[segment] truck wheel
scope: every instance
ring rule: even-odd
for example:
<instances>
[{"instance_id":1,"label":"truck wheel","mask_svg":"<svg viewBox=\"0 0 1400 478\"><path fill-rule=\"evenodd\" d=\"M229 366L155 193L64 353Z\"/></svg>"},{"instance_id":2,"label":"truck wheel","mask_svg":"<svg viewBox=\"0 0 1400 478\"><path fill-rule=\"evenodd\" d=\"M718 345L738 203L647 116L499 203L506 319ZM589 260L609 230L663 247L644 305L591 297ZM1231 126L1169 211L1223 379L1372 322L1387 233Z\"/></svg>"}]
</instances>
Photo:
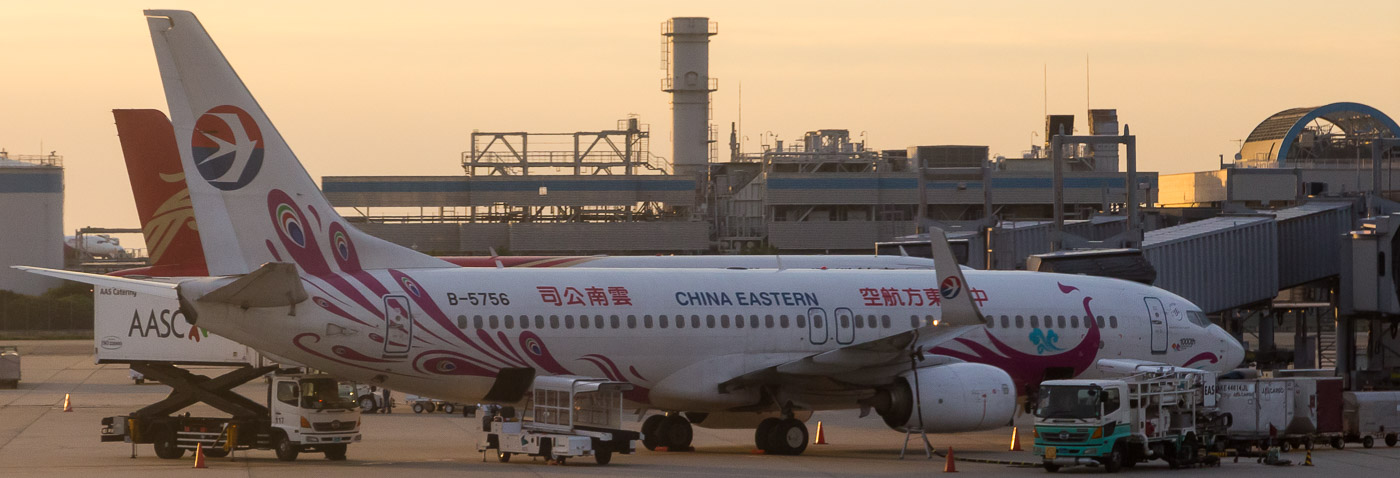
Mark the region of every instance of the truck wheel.
<instances>
[{"instance_id":1,"label":"truck wheel","mask_svg":"<svg viewBox=\"0 0 1400 478\"><path fill-rule=\"evenodd\" d=\"M1105 472L1110 473L1118 473L1121 469L1123 462L1123 448L1121 444L1115 444L1110 453L1101 460L1104 467Z\"/></svg>"},{"instance_id":2,"label":"truck wheel","mask_svg":"<svg viewBox=\"0 0 1400 478\"><path fill-rule=\"evenodd\" d=\"M297 445L291 442L285 433L279 433L274 443L275 453L279 461L295 461L298 456L300 451Z\"/></svg>"},{"instance_id":3,"label":"truck wheel","mask_svg":"<svg viewBox=\"0 0 1400 478\"><path fill-rule=\"evenodd\" d=\"M1362 446L1367 449L1369 449L1373 447L1375 443L1374 437L1369 435L1362 438Z\"/></svg>"},{"instance_id":4,"label":"truck wheel","mask_svg":"<svg viewBox=\"0 0 1400 478\"><path fill-rule=\"evenodd\" d=\"M324 454L326 459L332 461L341 461L345 460L348 446L347 444L337 444L333 445L328 445L324 446Z\"/></svg>"},{"instance_id":5,"label":"truck wheel","mask_svg":"<svg viewBox=\"0 0 1400 478\"><path fill-rule=\"evenodd\" d=\"M1283 453L1287 453L1293 450L1293 446L1292 442L1288 441L1283 441L1279 444L1280 452Z\"/></svg>"},{"instance_id":6,"label":"truck wheel","mask_svg":"<svg viewBox=\"0 0 1400 478\"><path fill-rule=\"evenodd\" d=\"M661 424L665 418L663 415L652 415L645 420L642 425L643 443L644 447L649 450L653 450L661 445L659 430Z\"/></svg>"},{"instance_id":7,"label":"truck wheel","mask_svg":"<svg viewBox=\"0 0 1400 478\"><path fill-rule=\"evenodd\" d=\"M1385 436L1384 440L1386 445L1389 447L1393 447L1397 445L1397 443L1400 439L1394 432Z\"/></svg>"},{"instance_id":8,"label":"truck wheel","mask_svg":"<svg viewBox=\"0 0 1400 478\"><path fill-rule=\"evenodd\" d=\"M204 455L211 458L221 458L225 457L229 455L230 451L225 449L222 446L216 445L209 448L203 449Z\"/></svg>"},{"instance_id":9,"label":"truck wheel","mask_svg":"<svg viewBox=\"0 0 1400 478\"><path fill-rule=\"evenodd\" d=\"M1334 448L1339 450L1345 448L1345 440L1341 437L1333 437L1331 440L1330 445Z\"/></svg>"},{"instance_id":10,"label":"truck wheel","mask_svg":"<svg viewBox=\"0 0 1400 478\"><path fill-rule=\"evenodd\" d=\"M412 411L416 414L420 414L424 412L425 410L424 406L418 403L414 403L411 408L412 408Z\"/></svg>"},{"instance_id":11,"label":"truck wheel","mask_svg":"<svg viewBox=\"0 0 1400 478\"><path fill-rule=\"evenodd\" d=\"M610 450L604 451L596 450L594 455L597 465L606 465L610 463L612 455L612 453Z\"/></svg>"},{"instance_id":12,"label":"truck wheel","mask_svg":"<svg viewBox=\"0 0 1400 478\"><path fill-rule=\"evenodd\" d=\"M1169 469L1179 469L1181 464L1179 459L1177 447L1174 445L1169 443L1163 445L1162 459L1167 462Z\"/></svg>"},{"instance_id":13,"label":"truck wheel","mask_svg":"<svg viewBox=\"0 0 1400 478\"><path fill-rule=\"evenodd\" d=\"M174 430L169 428L162 428L157 434L153 441L153 447L156 454L159 458L166 459L177 459L183 456L185 450L178 447Z\"/></svg>"},{"instance_id":14,"label":"truck wheel","mask_svg":"<svg viewBox=\"0 0 1400 478\"><path fill-rule=\"evenodd\" d=\"M365 396L359 399L359 403L362 413L374 413L377 409L374 398L370 396Z\"/></svg>"},{"instance_id":15,"label":"truck wheel","mask_svg":"<svg viewBox=\"0 0 1400 478\"><path fill-rule=\"evenodd\" d=\"M442 411L446 414L450 414L454 413L455 409L455 406L451 404L444 404L441 408Z\"/></svg>"},{"instance_id":16,"label":"truck wheel","mask_svg":"<svg viewBox=\"0 0 1400 478\"><path fill-rule=\"evenodd\" d=\"M511 457L511 452L502 452L498 451L498 461L502 463L506 463L510 461Z\"/></svg>"},{"instance_id":17,"label":"truck wheel","mask_svg":"<svg viewBox=\"0 0 1400 478\"><path fill-rule=\"evenodd\" d=\"M1061 466L1050 462L1044 462L1043 467L1047 472L1051 473L1055 473L1060 470Z\"/></svg>"}]
</instances>

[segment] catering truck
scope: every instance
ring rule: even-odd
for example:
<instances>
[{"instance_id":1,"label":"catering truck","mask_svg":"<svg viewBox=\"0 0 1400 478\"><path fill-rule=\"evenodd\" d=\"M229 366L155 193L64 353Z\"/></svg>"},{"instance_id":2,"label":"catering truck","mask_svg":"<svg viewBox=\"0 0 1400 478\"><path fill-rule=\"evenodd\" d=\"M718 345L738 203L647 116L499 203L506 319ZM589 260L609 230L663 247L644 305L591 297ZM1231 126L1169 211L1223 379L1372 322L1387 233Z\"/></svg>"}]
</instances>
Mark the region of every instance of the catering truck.
<instances>
[{"instance_id":1,"label":"catering truck","mask_svg":"<svg viewBox=\"0 0 1400 478\"><path fill-rule=\"evenodd\" d=\"M360 418L354 384L323 374L305 371L283 360L276 362L245 346L210 333L185 321L175 302L114 288L94 289L95 306L94 335L97 364L126 364L146 380L155 380L173 389L167 398L129 414L102 418L102 442L130 442L135 457L136 444L152 444L158 458L175 459L200 446L209 457L221 457L236 449L273 449L280 460L293 461L303 452L321 452L329 460L344 460L349 444L360 441ZM259 379L266 381L265 393L253 400L233 391L235 387ZM225 417L197 417L180 411L201 402L229 415ZM208 370L225 373L212 378L195 373Z\"/></svg>"},{"instance_id":2,"label":"catering truck","mask_svg":"<svg viewBox=\"0 0 1400 478\"><path fill-rule=\"evenodd\" d=\"M1052 473L1064 466L1080 465L1101 466L1110 474L1144 461L1162 459L1172 468L1194 463L1199 459L1201 447L1211 446L1227 424L1213 410L1214 404L1207 389L1215 382L1208 372L1171 367L1146 368L1120 379L1108 380L1058 380L1042 382L1039 393L1034 431L1034 453L1042 457L1042 466Z\"/></svg>"}]
</instances>

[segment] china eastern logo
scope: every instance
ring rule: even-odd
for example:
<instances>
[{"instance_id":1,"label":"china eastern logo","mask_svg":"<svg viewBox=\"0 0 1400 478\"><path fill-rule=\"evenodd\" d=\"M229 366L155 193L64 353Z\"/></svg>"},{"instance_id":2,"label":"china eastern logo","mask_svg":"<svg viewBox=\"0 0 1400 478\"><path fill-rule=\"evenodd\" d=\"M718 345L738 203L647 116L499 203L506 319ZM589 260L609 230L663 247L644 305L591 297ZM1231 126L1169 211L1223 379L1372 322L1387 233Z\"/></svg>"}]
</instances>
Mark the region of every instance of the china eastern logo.
<instances>
[{"instance_id":1,"label":"china eastern logo","mask_svg":"<svg viewBox=\"0 0 1400 478\"><path fill-rule=\"evenodd\" d=\"M210 185L222 190L237 190L247 185L257 176L264 158L264 144L261 132L257 124L247 112L235 106L224 105L211 108L196 120L191 142L192 156L199 173Z\"/></svg>"}]
</instances>

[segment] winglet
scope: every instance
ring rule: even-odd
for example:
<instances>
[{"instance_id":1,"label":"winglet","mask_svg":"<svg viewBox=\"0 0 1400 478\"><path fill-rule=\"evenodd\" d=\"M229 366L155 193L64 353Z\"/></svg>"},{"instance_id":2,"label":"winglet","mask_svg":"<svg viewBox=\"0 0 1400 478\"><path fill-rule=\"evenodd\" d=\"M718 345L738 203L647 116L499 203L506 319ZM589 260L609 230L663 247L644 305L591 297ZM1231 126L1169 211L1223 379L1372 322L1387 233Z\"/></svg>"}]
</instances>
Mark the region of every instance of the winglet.
<instances>
[{"instance_id":1,"label":"winglet","mask_svg":"<svg viewBox=\"0 0 1400 478\"><path fill-rule=\"evenodd\" d=\"M940 325L951 325L956 326L979 325L983 323L982 314L972 299L972 292L950 247L945 233L940 229L931 227L929 232L931 248L941 297L941 312Z\"/></svg>"}]
</instances>

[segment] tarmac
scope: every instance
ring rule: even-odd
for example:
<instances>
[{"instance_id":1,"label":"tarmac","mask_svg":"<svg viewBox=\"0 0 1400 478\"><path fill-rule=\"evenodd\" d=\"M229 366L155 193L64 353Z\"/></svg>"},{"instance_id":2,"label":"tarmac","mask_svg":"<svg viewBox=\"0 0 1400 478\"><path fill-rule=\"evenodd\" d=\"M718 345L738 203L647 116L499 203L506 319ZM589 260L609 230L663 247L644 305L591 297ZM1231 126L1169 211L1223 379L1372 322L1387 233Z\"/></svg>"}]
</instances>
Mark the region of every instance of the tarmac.
<instances>
[{"instance_id":1,"label":"tarmac","mask_svg":"<svg viewBox=\"0 0 1400 478\"><path fill-rule=\"evenodd\" d=\"M887 429L877 416L858 418L858 411L817 413L808 425L814 435L817 420L822 421L828 445L811 445L802 456L772 456L753 453L753 430L695 429L694 452L650 452L639 446L636 455L615 455L610 465L600 467L587 458L571 460L563 467L519 456L505 464L475 451L482 434L478 419L440 413L414 414L402 405L392 414L367 414L362 421L363 442L350 446L347 461L331 462L314 453L305 453L295 462L279 462L270 450L239 451L226 458L207 458L208 469L193 470L191 454L176 460L158 459L147 444L134 448L130 444L99 442L100 419L126 414L164 398L170 389L158 384L134 385L124 365L95 365L91 341L0 341L21 346L23 376L18 389L0 391L0 476L68 476L137 477L202 475L206 476L267 477L320 475L382 477L471 475L514 476L553 476L557 475L723 477L756 476L909 476L943 472L945 461L941 456L926 459L917 435L910 439L907 457L898 458L905 434ZM1220 467L1171 470L1161 461L1143 463L1124 474L1246 477L1331 476L1394 476L1400 468L1400 448L1364 448L1354 442L1341 451L1322 446L1311 452L1315 467L1261 465L1254 458L1225 459ZM1042 468L999 464L994 462L1039 462L1030 452L1009 452L1011 427L986 432L932 435L928 438L941 454L950 446L955 450L957 472L978 475L1045 475ZM257 380L238 390L260 402L266 391ZM1103 473L1102 468L1079 467L1060 470L1064 474ZM190 410L194 415L220 416L212 409L198 405ZM1305 460L1302 450L1282 455L1297 464ZM64 394L71 394L73 413L62 412ZM1022 416L1017 421L1027 431L1030 417ZM208 368L203 374L215 376L222 370ZM1029 451L1030 437L1025 435L1022 445ZM640 422L632 420L624 425L636 429Z\"/></svg>"}]
</instances>

